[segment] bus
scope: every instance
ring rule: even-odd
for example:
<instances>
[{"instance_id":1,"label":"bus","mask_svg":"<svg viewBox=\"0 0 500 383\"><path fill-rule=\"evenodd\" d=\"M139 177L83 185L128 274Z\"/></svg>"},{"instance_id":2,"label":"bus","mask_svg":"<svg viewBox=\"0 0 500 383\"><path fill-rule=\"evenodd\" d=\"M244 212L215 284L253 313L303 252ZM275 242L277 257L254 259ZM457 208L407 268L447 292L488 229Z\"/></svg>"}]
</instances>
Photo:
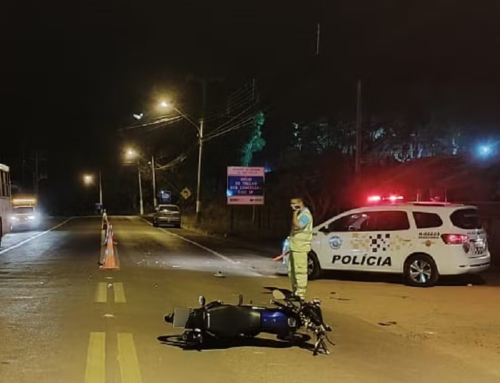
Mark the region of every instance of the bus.
<instances>
[{"instance_id":1,"label":"bus","mask_svg":"<svg viewBox=\"0 0 500 383\"><path fill-rule=\"evenodd\" d=\"M0 246L3 235L9 232L11 228L10 216L11 212L11 192L10 175L10 171L9 167L3 164L0 164Z\"/></svg>"}]
</instances>

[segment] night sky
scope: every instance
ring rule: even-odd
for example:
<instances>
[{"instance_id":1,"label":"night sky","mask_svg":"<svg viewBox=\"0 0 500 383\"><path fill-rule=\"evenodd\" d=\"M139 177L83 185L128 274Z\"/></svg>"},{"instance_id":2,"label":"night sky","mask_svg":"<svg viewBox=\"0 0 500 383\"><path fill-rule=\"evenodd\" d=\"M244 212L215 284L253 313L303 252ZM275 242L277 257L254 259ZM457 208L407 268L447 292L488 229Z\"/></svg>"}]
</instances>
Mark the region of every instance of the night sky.
<instances>
[{"instance_id":1,"label":"night sky","mask_svg":"<svg viewBox=\"0 0 500 383\"><path fill-rule=\"evenodd\" d=\"M199 107L199 90L184 81L188 74L226 77L220 93L252 76L257 78L269 119L275 126L297 119L313 118L323 114L355 116L355 81L362 77L367 84L366 103L370 113L382 113L428 101L451 112L460 123L477 124L478 129L493 134L500 119L498 103L500 90L500 3L496 1L463 1L339 0L296 2L282 1L55 1L10 2L0 6L0 35L2 50L0 64L1 145L0 161L13 165L13 178L18 179L22 152L45 150L49 159L51 192L67 204L76 193L82 172L100 167L111 169L118 163L121 142L115 139L116 129L131 123L131 114L147 109L157 93L169 92L189 110ZM315 56L317 22L321 24L320 56ZM274 132L265 131L268 140L272 145Z\"/></svg>"}]
</instances>

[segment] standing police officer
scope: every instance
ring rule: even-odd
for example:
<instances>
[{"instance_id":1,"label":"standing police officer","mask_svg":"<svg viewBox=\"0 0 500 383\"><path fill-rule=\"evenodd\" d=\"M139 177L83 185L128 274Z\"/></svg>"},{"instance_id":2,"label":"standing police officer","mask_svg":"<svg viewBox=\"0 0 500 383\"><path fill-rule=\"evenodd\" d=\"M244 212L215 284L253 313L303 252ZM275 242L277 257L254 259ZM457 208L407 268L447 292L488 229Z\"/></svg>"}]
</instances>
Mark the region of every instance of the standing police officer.
<instances>
[{"instance_id":1,"label":"standing police officer","mask_svg":"<svg viewBox=\"0 0 500 383\"><path fill-rule=\"evenodd\" d=\"M289 243L290 255L288 265L288 274L291 281L293 293L298 297L305 298L308 274L308 254L311 250L313 222L313 218L309 209L305 206L302 198L292 198L291 205L293 211L292 226Z\"/></svg>"}]
</instances>

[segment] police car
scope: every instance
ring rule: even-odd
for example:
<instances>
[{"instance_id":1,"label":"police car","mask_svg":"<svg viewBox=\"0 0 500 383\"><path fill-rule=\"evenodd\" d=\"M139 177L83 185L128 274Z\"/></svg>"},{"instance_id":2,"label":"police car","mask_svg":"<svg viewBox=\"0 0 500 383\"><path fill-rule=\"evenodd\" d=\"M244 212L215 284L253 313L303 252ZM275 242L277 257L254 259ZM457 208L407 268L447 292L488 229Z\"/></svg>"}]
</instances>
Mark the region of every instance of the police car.
<instances>
[{"instance_id":1,"label":"police car","mask_svg":"<svg viewBox=\"0 0 500 383\"><path fill-rule=\"evenodd\" d=\"M403 274L408 285L420 287L429 287L435 285L441 275L455 275L469 273L479 273L489 268L491 259L487 241L487 235L479 219L476 207L458 204L428 202L415 202L401 203L394 197L387 204L383 201L374 205L351 210L334 217L313 229L312 250L309 255L308 264L309 279L319 278L323 270L336 270L391 273Z\"/></svg>"}]
</instances>

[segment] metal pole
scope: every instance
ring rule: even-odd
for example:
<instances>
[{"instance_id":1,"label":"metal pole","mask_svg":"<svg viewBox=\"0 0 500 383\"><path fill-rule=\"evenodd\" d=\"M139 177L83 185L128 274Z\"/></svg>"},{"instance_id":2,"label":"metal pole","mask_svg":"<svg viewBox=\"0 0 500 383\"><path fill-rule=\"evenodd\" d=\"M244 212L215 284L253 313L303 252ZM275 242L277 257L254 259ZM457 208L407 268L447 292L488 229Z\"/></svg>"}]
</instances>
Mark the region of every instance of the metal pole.
<instances>
[{"instance_id":1,"label":"metal pole","mask_svg":"<svg viewBox=\"0 0 500 383\"><path fill-rule=\"evenodd\" d=\"M203 91L202 106L202 117L200 121L199 136L199 151L198 166L197 183L196 216L197 221L201 220L200 219L201 209L201 174L202 162L203 140L204 122L205 118L204 118L206 103L206 95L207 81L203 80L202 84L203 88L202 93Z\"/></svg>"},{"instance_id":2,"label":"metal pole","mask_svg":"<svg viewBox=\"0 0 500 383\"><path fill-rule=\"evenodd\" d=\"M156 182L155 163L155 158L153 154L151 160L152 173L152 177L153 195L153 205L155 209L157 206L156 186Z\"/></svg>"},{"instance_id":3,"label":"metal pole","mask_svg":"<svg viewBox=\"0 0 500 383\"><path fill-rule=\"evenodd\" d=\"M198 161L197 184L197 191L196 210L196 214L198 220L200 215L201 209L201 173L202 161L203 139L203 128L204 122L202 119L200 124L199 143L199 156Z\"/></svg>"},{"instance_id":4,"label":"metal pole","mask_svg":"<svg viewBox=\"0 0 500 383\"><path fill-rule=\"evenodd\" d=\"M103 209L103 198L102 183L102 179L101 170L99 170L99 175L98 173L99 179L99 202L101 206L101 209Z\"/></svg>"},{"instance_id":5,"label":"metal pole","mask_svg":"<svg viewBox=\"0 0 500 383\"><path fill-rule=\"evenodd\" d=\"M355 165L355 173L358 174L360 170L361 154L361 148L362 144L361 139L361 124L362 114L361 110L362 96L361 98L362 85L361 80L358 80L357 87L357 110L356 133L356 142Z\"/></svg>"},{"instance_id":6,"label":"metal pole","mask_svg":"<svg viewBox=\"0 0 500 383\"><path fill-rule=\"evenodd\" d=\"M35 153L35 164L34 183L34 193L37 198L38 198L39 190L39 166L39 155L38 151L36 152Z\"/></svg>"},{"instance_id":7,"label":"metal pole","mask_svg":"<svg viewBox=\"0 0 500 383\"><path fill-rule=\"evenodd\" d=\"M320 47L320 23L318 23L317 26L317 38L316 51L316 55L319 55Z\"/></svg>"},{"instance_id":8,"label":"metal pole","mask_svg":"<svg viewBox=\"0 0 500 383\"><path fill-rule=\"evenodd\" d=\"M139 193L140 212L140 216L144 214L143 202L142 187L141 174L139 164L138 167L138 175Z\"/></svg>"}]
</instances>

